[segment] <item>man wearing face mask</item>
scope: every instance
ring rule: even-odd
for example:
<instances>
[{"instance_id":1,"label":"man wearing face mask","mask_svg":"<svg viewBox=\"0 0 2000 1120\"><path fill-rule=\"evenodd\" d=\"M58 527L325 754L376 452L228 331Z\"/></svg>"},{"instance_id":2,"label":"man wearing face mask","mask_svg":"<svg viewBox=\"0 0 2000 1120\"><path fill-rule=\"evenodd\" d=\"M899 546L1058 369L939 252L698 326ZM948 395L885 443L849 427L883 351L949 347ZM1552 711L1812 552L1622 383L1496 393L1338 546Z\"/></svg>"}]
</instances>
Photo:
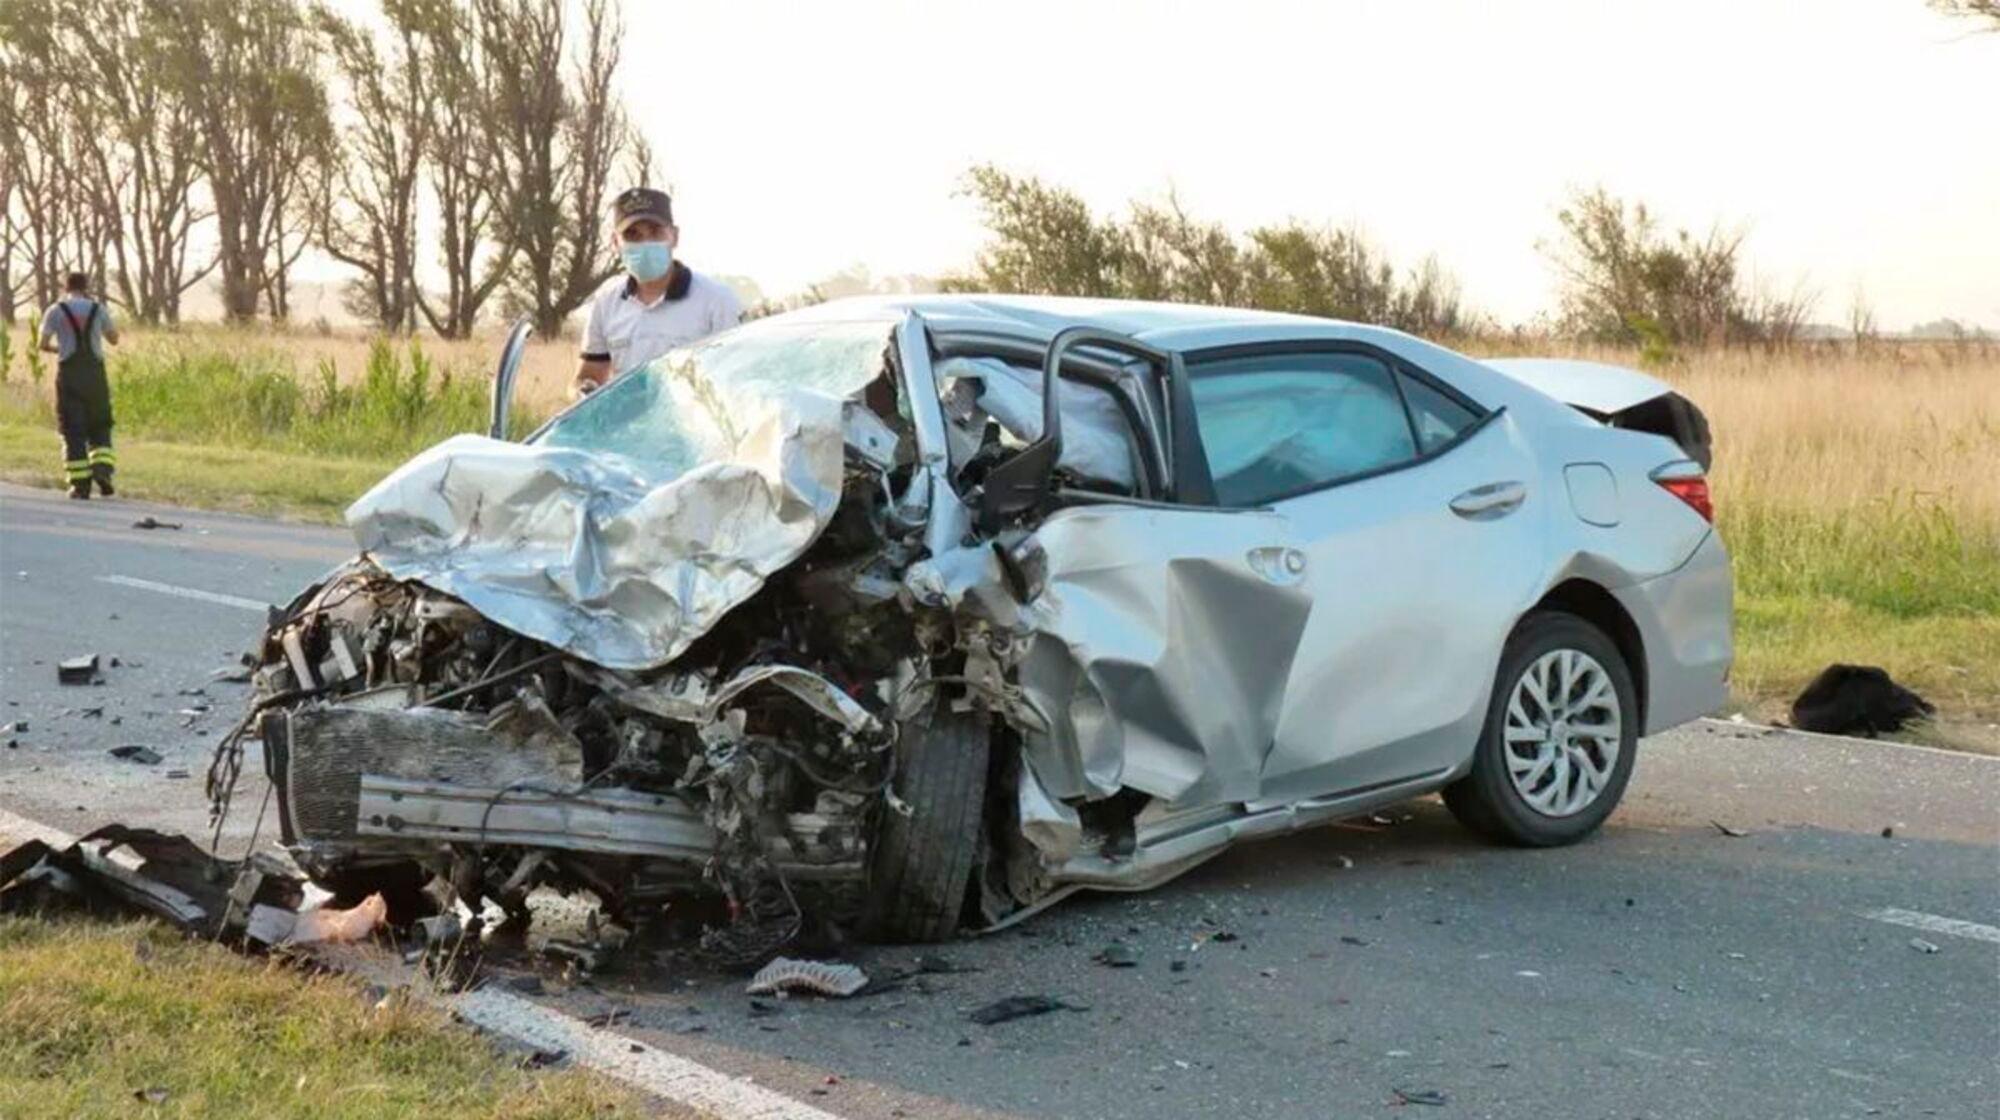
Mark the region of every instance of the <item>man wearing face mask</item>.
<instances>
[{"instance_id":1,"label":"man wearing face mask","mask_svg":"<svg viewBox=\"0 0 2000 1120\"><path fill-rule=\"evenodd\" d=\"M673 222L670 196L652 188L635 187L618 194L611 206L612 237L625 271L606 280L590 302L575 389L580 393L592 392L612 377L654 359L669 350L736 325L742 316L741 302L727 285L695 272L673 257L679 234Z\"/></svg>"}]
</instances>

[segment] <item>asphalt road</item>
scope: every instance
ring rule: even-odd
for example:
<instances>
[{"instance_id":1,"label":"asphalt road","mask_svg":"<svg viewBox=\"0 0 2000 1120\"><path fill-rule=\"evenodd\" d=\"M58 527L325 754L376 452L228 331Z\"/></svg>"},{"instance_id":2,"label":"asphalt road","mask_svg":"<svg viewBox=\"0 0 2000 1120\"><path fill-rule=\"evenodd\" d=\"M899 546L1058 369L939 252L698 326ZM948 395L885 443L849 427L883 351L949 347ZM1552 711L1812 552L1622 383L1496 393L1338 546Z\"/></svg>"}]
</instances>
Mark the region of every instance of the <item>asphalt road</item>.
<instances>
[{"instance_id":1,"label":"asphalt road","mask_svg":"<svg viewBox=\"0 0 2000 1120\"><path fill-rule=\"evenodd\" d=\"M974 971L924 976L892 992L845 1001L783 1000L753 1008L736 979L635 960L580 987L547 976L545 1000L581 1015L622 1008L631 1036L845 1116L1204 1117L1488 1116L1569 1118L1938 1116L1990 1119L2000 1112L2000 927L2000 760L1706 722L1644 742L1628 801L1599 837L1569 850L1528 852L1490 848L1459 830L1433 798L1380 817L1241 848L1150 894L1080 896L1013 931L927 950ZM209 681L258 635L261 603L283 599L349 551L345 533L131 503L69 503L50 493L0 487L0 723L28 721L0 753L0 808L77 833L111 820L196 831L207 823L200 781L210 747L240 709L244 687ZM1051 995L1079 1007L988 1027L969 1022L969 1009L1021 993ZM107 660L102 686L58 686L55 661L91 651ZM914 964L913 949L859 949L851 958L879 976ZM235 846L245 841L261 786L248 784L228 825ZM1137 967L1110 969L1091 959L1114 938L1138 950ZM166 756L155 767L114 760L106 751L133 742ZM182 529L132 529L147 514Z\"/></svg>"}]
</instances>

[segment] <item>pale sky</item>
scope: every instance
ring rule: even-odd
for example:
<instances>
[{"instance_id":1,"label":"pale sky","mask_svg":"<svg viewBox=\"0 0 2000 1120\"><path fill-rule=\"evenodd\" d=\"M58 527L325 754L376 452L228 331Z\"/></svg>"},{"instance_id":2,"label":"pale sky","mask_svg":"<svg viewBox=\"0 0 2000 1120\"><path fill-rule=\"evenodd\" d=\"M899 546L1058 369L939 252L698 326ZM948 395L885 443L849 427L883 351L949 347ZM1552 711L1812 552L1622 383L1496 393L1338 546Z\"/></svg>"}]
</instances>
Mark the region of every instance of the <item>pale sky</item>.
<instances>
[{"instance_id":1,"label":"pale sky","mask_svg":"<svg viewBox=\"0 0 2000 1120\"><path fill-rule=\"evenodd\" d=\"M1194 214L1241 228L1291 217L1360 226L1402 264L1432 252L1459 278L1468 304L1512 323L1553 306L1549 267L1535 244L1555 234L1554 209L1571 187L1595 185L1649 203L1667 224L1705 230L1718 219L1748 229L1745 256L1758 280L1783 293L1802 283L1819 295L1814 318L1843 325L1858 288L1887 330L1946 316L2000 328L2000 38L1930 12L1920 0L1739 0L1490 2L967 0L625 0L624 95L655 151L658 181L674 190L684 260L707 272L746 276L777 296L858 263L880 276L961 269L984 239L972 200L956 195L967 167L985 161L1072 187L1103 213L1174 190Z\"/></svg>"}]
</instances>

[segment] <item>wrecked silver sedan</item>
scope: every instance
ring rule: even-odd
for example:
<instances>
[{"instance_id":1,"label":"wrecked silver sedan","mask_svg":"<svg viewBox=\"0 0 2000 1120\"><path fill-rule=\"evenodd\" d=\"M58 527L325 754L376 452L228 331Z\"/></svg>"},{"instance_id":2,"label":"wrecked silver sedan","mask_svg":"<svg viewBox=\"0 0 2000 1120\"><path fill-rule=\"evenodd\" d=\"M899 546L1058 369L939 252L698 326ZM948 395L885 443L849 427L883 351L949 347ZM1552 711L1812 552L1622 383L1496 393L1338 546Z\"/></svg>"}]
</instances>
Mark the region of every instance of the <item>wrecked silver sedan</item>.
<instances>
[{"instance_id":1,"label":"wrecked silver sedan","mask_svg":"<svg viewBox=\"0 0 2000 1120\"><path fill-rule=\"evenodd\" d=\"M1623 794L1638 738L1714 708L1730 661L1730 570L1706 507L1707 428L1691 404L1629 370L1582 379L1601 400L1563 403L1534 382L1577 383L1575 368L1528 362L1503 371L1391 330L1294 316L1179 306L990 297L842 301L752 323L624 374L520 443L461 435L402 466L347 511L362 554L274 615L257 673L255 710L286 845L314 878L342 893L444 876L461 897L519 913L537 885L587 890L626 912L692 893L721 894L743 944L772 950L810 913L881 939L927 940L1019 918L1076 889L1156 886L1241 840L1306 827L1435 790L1474 829L1511 843L1564 844L1595 830Z\"/></svg>"}]
</instances>

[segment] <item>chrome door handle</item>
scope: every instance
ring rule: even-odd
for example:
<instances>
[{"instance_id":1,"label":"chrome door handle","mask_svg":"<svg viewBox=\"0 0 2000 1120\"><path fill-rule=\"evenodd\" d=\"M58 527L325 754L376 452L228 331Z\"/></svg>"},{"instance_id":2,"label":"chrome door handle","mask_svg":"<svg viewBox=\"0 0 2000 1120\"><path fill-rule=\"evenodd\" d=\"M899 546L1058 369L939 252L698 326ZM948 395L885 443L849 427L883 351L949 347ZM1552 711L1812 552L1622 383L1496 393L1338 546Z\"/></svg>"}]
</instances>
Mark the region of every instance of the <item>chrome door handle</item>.
<instances>
[{"instance_id":1,"label":"chrome door handle","mask_svg":"<svg viewBox=\"0 0 2000 1120\"><path fill-rule=\"evenodd\" d=\"M1479 520L1498 518L1512 512L1522 504L1526 495L1525 485L1517 481L1505 481L1475 487L1456 496L1449 504L1453 512L1468 519Z\"/></svg>"},{"instance_id":2,"label":"chrome door handle","mask_svg":"<svg viewBox=\"0 0 2000 1120\"><path fill-rule=\"evenodd\" d=\"M1267 582L1280 586L1289 586L1299 583L1303 578L1307 565L1307 555L1299 549L1282 546L1264 546L1248 550L1245 558L1249 567Z\"/></svg>"}]
</instances>

